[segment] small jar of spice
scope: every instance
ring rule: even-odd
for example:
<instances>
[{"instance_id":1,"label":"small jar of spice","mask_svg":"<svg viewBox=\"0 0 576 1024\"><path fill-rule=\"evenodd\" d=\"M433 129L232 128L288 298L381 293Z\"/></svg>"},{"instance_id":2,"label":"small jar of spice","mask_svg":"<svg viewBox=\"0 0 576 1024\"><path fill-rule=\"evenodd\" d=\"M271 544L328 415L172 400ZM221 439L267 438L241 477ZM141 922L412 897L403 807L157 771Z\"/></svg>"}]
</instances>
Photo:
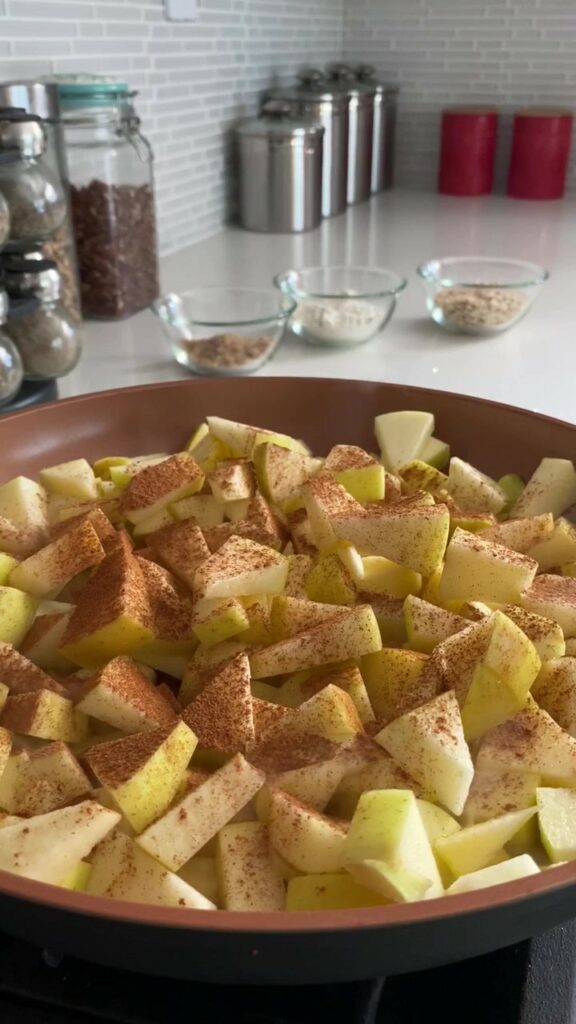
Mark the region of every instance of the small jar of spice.
<instances>
[{"instance_id":1,"label":"small jar of spice","mask_svg":"<svg viewBox=\"0 0 576 1024\"><path fill-rule=\"evenodd\" d=\"M0 108L0 189L9 211L9 240L14 243L35 242L51 238L63 224L66 216L66 203L62 186L45 161L46 137L40 118L17 108Z\"/></svg>"},{"instance_id":2,"label":"small jar of spice","mask_svg":"<svg viewBox=\"0 0 576 1024\"><path fill-rule=\"evenodd\" d=\"M8 315L9 303L8 296L4 290L0 288L0 408L15 398L22 384L23 378L23 368L21 358L17 349L6 333L5 326Z\"/></svg>"},{"instance_id":3,"label":"small jar of spice","mask_svg":"<svg viewBox=\"0 0 576 1024\"><path fill-rule=\"evenodd\" d=\"M38 258L32 259L4 256L2 260L3 277L11 300L9 319L4 329L20 354L25 378L29 380L46 380L58 378L71 372L78 360L81 352L81 340L74 321L67 313L60 301L61 280L55 261Z\"/></svg>"},{"instance_id":4,"label":"small jar of spice","mask_svg":"<svg viewBox=\"0 0 576 1024\"><path fill-rule=\"evenodd\" d=\"M153 155L149 144L140 132L140 124L131 102L132 96L125 83L113 82L99 76L83 76L58 82L64 127L74 228L78 255L83 316L90 318L118 320L128 317L152 303L159 295L157 247L152 168Z\"/></svg>"}]
</instances>

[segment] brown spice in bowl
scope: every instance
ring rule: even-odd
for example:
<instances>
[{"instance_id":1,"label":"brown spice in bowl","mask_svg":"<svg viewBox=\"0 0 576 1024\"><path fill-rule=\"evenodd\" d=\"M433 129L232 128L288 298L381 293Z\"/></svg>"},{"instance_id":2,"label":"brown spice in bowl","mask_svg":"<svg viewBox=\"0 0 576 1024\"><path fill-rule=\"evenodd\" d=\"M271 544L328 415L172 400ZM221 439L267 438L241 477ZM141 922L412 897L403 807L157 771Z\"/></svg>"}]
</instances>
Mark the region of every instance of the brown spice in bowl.
<instances>
[{"instance_id":1,"label":"brown spice in bowl","mask_svg":"<svg viewBox=\"0 0 576 1024\"><path fill-rule=\"evenodd\" d=\"M273 339L267 336L246 335L230 332L192 341L186 340L181 342L182 346L192 362L200 367L217 370L244 368L255 361L261 361L272 348L274 343Z\"/></svg>"}]
</instances>

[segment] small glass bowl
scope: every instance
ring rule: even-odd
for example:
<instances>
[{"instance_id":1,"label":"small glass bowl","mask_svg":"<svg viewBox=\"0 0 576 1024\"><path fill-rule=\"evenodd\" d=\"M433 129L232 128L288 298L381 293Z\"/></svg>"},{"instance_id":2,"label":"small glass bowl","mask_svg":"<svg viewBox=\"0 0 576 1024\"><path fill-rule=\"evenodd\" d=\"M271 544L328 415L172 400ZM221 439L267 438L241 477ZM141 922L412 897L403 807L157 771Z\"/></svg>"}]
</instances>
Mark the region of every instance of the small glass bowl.
<instances>
[{"instance_id":1,"label":"small glass bowl","mask_svg":"<svg viewBox=\"0 0 576 1024\"><path fill-rule=\"evenodd\" d=\"M198 287L179 294L169 293L153 303L152 308L160 320L177 362L197 375L224 376L247 375L259 369L272 355L282 339L286 325L295 308L295 303L271 288L217 287Z\"/></svg>"},{"instance_id":2,"label":"small glass bowl","mask_svg":"<svg viewBox=\"0 0 576 1024\"><path fill-rule=\"evenodd\" d=\"M275 277L274 282L283 294L296 302L297 306L290 325L293 332L311 344L339 347L351 347L365 343L381 331L393 315L398 295L406 286L406 280L391 270L350 266L326 266L290 270Z\"/></svg>"},{"instance_id":3,"label":"small glass bowl","mask_svg":"<svg viewBox=\"0 0 576 1024\"><path fill-rule=\"evenodd\" d=\"M536 264L520 260L485 257L452 257L428 261L417 268L427 293L427 307L433 320L448 331L472 335L494 335L510 329L525 316L542 285L549 277L548 271Z\"/></svg>"}]
</instances>

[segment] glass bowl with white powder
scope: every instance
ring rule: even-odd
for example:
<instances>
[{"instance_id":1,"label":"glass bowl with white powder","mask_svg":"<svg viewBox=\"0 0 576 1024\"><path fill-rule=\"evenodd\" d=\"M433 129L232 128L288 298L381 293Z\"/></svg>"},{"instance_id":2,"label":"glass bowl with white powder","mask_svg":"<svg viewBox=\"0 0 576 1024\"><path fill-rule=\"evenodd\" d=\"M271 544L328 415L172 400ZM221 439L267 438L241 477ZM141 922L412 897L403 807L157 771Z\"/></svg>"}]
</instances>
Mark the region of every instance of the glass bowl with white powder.
<instances>
[{"instance_id":1,"label":"glass bowl with white powder","mask_svg":"<svg viewBox=\"0 0 576 1024\"><path fill-rule=\"evenodd\" d=\"M425 288L427 307L433 320L441 327L454 333L483 336L498 334L511 328L525 316L549 274L543 267L531 262L514 259L470 256L432 259L417 268Z\"/></svg>"},{"instance_id":2,"label":"glass bowl with white powder","mask_svg":"<svg viewBox=\"0 0 576 1024\"><path fill-rule=\"evenodd\" d=\"M406 285L407 281L392 270L352 266L319 266L285 271L275 277L275 283L282 293L297 303L290 325L295 334L312 344L336 347L351 347L367 342L382 330L393 315L398 296Z\"/></svg>"}]
</instances>

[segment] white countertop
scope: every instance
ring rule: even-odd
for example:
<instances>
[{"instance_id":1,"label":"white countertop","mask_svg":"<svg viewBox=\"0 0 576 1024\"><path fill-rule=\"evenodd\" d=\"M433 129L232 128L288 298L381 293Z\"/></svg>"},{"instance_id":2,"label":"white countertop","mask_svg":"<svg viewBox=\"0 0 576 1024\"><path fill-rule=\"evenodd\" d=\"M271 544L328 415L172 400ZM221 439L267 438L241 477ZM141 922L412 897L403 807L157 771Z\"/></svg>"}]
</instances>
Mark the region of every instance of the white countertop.
<instances>
[{"instance_id":1,"label":"white countertop","mask_svg":"<svg viewBox=\"0 0 576 1024\"><path fill-rule=\"evenodd\" d=\"M309 346L290 336L260 372L261 376L310 376L365 379L411 384L492 398L576 422L576 202L568 200L560 202L522 202L499 197L458 199L418 193L390 192L324 222L318 230L304 235L257 235L233 228L165 259L161 271L165 291L176 291L202 284L258 285L269 283L274 273L296 266L346 263L390 267L409 279L394 317L381 335L359 348L337 350ZM430 320L424 304L424 290L415 273L416 265L429 257L466 254L519 257L545 265L552 274L526 318L509 332L489 339L467 338L445 333ZM157 319L148 311L119 324L90 323L86 327L86 348L77 370L58 383L61 397L109 388L189 377L173 360Z\"/></svg>"}]
</instances>

